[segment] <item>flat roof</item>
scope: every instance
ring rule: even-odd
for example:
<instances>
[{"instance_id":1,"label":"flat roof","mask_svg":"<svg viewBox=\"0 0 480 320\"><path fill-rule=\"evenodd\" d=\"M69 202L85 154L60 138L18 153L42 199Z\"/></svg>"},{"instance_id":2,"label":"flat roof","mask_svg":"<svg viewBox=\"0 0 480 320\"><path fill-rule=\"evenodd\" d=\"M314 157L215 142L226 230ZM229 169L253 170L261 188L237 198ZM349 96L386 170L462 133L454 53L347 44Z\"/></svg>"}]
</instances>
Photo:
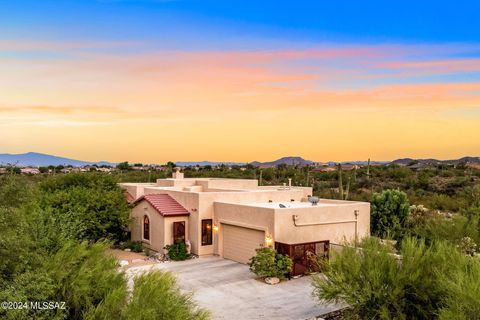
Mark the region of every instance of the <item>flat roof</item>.
<instances>
[{"instance_id":1,"label":"flat roof","mask_svg":"<svg viewBox=\"0 0 480 320\"><path fill-rule=\"evenodd\" d=\"M313 206L310 202L290 201L285 201L281 202L277 202L255 203L249 203L244 205L259 207L268 208L273 208L278 209L283 208L279 205L285 206L287 208L300 208L315 207L319 207L338 206L338 204L330 203L321 203L321 200L317 205Z\"/></svg>"}]
</instances>

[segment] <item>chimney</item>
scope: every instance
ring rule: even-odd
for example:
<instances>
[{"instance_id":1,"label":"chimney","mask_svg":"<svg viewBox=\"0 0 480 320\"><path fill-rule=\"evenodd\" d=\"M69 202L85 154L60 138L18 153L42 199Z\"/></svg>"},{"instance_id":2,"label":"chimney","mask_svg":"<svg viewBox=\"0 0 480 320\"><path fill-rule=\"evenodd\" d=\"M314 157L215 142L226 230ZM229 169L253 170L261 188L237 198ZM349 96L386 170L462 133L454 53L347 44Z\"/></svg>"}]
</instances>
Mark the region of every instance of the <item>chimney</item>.
<instances>
[{"instance_id":1,"label":"chimney","mask_svg":"<svg viewBox=\"0 0 480 320\"><path fill-rule=\"evenodd\" d=\"M184 173L180 172L180 168L175 168L175 170L172 174L172 178L175 179L183 179L184 177Z\"/></svg>"}]
</instances>

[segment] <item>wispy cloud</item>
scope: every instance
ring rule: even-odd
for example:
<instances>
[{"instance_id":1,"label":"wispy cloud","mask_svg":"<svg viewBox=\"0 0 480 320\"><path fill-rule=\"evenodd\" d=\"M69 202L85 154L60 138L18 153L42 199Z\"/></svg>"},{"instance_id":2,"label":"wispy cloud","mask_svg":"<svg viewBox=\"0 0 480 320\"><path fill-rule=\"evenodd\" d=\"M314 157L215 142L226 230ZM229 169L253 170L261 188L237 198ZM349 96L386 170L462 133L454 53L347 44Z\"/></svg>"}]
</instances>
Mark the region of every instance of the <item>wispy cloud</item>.
<instances>
[{"instance_id":1,"label":"wispy cloud","mask_svg":"<svg viewBox=\"0 0 480 320\"><path fill-rule=\"evenodd\" d=\"M21 131L23 139L57 135L59 128L69 133L68 140L86 144L84 137L89 137L88 146L95 145L102 151L98 136L116 136L121 141L137 145L146 154L153 151L148 141L154 139L160 150L178 150L206 156L214 155L223 146L226 151L235 140L239 151L248 149L253 154L300 148L309 152L311 146L305 142L313 137L328 136L328 140L321 142L325 148L336 148L334 142L358 140L357 154L375 149L379 157L388 158L384 150L391 150L387 133L393 130L405 134L400 138L393 136L408 152L416 132L428 132L416 146L418 152L432 150L431 144L441 141L445 150L456 147L455 142L462 136L478 136L478 111L480 104L480 63L478 57L466 55L479 49L472 45L350 45L326 44L307 49L220 51L184 51L161 50L141 46L132 51L84 51L85 45L60 44L24 45L25 50L35 47L58 48L59 52L73 52L72 59L54 59L40 62L34 59L13 60L0 58L0 116L4 135ZM464 148L480 147L476 141L470 139ZM356 132L355 136L347 135L348 130L337 132L346 126ZM296 131L294 135L284 129L293 127ZM455 114L454 121L448 120L447 114ZM368 145L361 141L376 141ZM115 150L124 150L121 144Z\"/></svg>"}]
</instances>

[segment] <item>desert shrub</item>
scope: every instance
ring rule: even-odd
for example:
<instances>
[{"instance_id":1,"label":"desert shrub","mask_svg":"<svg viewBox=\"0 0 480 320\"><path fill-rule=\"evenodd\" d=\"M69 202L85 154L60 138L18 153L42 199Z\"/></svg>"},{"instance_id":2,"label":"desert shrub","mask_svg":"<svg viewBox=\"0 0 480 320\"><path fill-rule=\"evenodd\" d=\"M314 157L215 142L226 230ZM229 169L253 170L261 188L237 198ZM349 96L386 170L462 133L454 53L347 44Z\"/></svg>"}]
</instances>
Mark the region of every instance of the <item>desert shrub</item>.
<instances>
[{"instance_id":1,"label":"desert shrub","mask_svg":"<svg viewBox=\"0 0 480 320\"><path fill-rule=\"evenodd\" d=\"M116 260L112 257L105 255L105 249L110 245L107 243L98 243L93 245L89 245L85 242L80 244L69 242L46 263L45 268L55 284L55 290L51 300L65 301L69 319L83 319L84 314L89 313L99 305L107 302L111 303L113 296L121 294L123 301L116 299L118 303L115 308L109 308L111 318L117 318L121 313L121 306L126 303L126 281L123 274L116 270L117 266Z\"/></svg>"},{"instance_id":2,"label":"desert shrub","mask_svg":"<svg viewBox=\"0 0 480 320\"><path fill-rule=\"evenodd\" d=\"M380 193L374 193L372 197L371 206L371 230L372 234L381 237L385 237L390 236L394 238L400 238L404 232L404 230L408 221L409 213L409 203L407 195L403 192L398 190L386 190Z\"/></svg>"},{"instance_id":3,"label":"desert shrub","mask_svg":"<svg viewBox=\"0 0 480 320\"><path fill-rule=\"evenodd\" d=\"M442 215L431 213L430 215L425 217L421 220L417 219L410 221L410 225L408 233L413 236L424 239L427 243L435 241L445 240L455 245L461 245L462 238L467 237L471 238L476 243L480 243L480 217L466 217L462 215L456 214L449 218Z\"/></svg>"},{"instance_id":4,"label":"desert shrub","mask_svg":"<svg viewBox=\"0 0 480 320\"><path fill-rule=\"evenodd\" d=\"M175 261L182 261L187 259L190 257L187 250L185 243L182 241L178 241L173 244L169 245L167 245L163 248L167 250L169 259Z\"/></svg>"},{"instance_id":5,"label":"desert shrub","mask_svg":"<svg viewBox=\"0 0 480 320\"><path fill-rule=\"evenodd\" d=\"M480 262L478 258L464 257L461 260L457 261L458 267L453 273L447 274L441 277L441 284L447 288L447 294L444 300L444 306L440 309L439 316L439 320L455 320L476 319L480 319Z\"/></svg>"},{"instance_id":6,"label":"desert shrub","mask_svg":"<svg viewBox=\"0 0 480 320\"><path fill-rule=\"evenodd\" d=\"M285 279L292 270L293 261L286 255L278 254L275 249L269 248L257 248L255 256L251 258L249 262L250 270L251 271L258 276L263 277L277 277L281 279Z\"/></svg>"},{"instance_id":7,"label":"desert shrub","mask_svg":"<svg viewBox=\"0 0 480 320\"><path fill-rule=\"evenodd\" d=\"M132 299L128 306L123 319L128 320L151 320L164 319L178 320L209 319L209 314L205 310L198 308L192 300L191 295L181 293L179 288L173 275L167 272L155 271L137 276L134 280L134 285Z\"/></svg>"},{"instance_id":8,"label":"desert shrub","mask_svg":"<svg viewBox=\"0 0 480 320\"><path fill-rule=\"evenodd\" d=\"M401 242L400 258L394 255L391 248L383 245L376 238L369 238L362 243L362 249L351 247L346 248L323 266L324 276L313 276L314 293L317 298L329 302L340 302L349 304L352 308L352 313L361 319L434 319L443 304L448 291L439 278L446 274L451 275L458 267L457 262L463 258L453 245L443 242L427 245L424 241L411 238L406 238Z\"/></svg>"}]
</instances>

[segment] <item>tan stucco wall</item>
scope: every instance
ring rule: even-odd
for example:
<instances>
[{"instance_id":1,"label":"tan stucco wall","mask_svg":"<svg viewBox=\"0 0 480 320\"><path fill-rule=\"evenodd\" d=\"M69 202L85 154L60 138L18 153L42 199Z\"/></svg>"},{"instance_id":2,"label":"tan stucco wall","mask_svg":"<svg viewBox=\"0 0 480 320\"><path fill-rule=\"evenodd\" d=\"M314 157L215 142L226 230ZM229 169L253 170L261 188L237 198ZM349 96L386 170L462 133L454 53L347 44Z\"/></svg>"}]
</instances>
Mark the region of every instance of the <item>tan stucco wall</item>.
<instances>
[{"instance_id":1,"label":"tan stucco wall","mask_svg":"<svg viewBox=\"0 0 480 320\"><path fill-rule=\"evenodd\" d=\"M370 204L362 202L343 202L343 203L330 206L314 206L306 208L293 208L275 209L275 222L274 241L291 244L327 240L334 243L341 243L346 240L351 241L355 240L355 224L357 227L357 235L359 239L370 235ZM357 223L353 222L341 223L345 221L355 221L355 210L358 210L358 214ZM297 216L297 226L294 226L293 215ZM320 225L316 223L329 223ZM306 226L303 224L312 224Z\"/></svg>"},{"instance_id":2,"label":"tan stucco wall","mask_svg":"<svg viewBox=\"0 0 480 320\"><path fill-rule=\"evenodd\" d=\"M369 203L360 202L332 201L330 206L312 206L296 208L265 208L252 205L225 203L215 202L215 223L232 220L232 224L264 230L272 235L274 241L290 244L328 240L334 243L341 243L346 240L351 241L355 240L355 226L356 224L358 240L369 235L370 225L370 207ZM221 255L221 229L217 238L219 245L214 252ZM298 217L296 227L293 220L293 214ZM359 217L355 219L356 209ZM323 204L329 202L322 200Z\"/></svg>"},{"instance_id":3,"label":"tan stucco wall","mask_svg":"<svg viewBox=\"0 0 480 320\"><path fill-rule=\"evenodd\" d=\"M153 183L136 183L132 184L126 183L124 183L120 185L123 188L131 195L136 199L144 195L144 189L147 188L155 186L155 184Z\"/></svg>"},{"instance_id":4,"label":"tan stucco wall","mask_svg":"<svg viewBox=\"0 0 480 320\"><path fill-rule=\"evenodd\" d=\"M200 220L205 219L216 219L218 211L215 206L216 202L241 203L258 203L271 201L290 201L291 198L299 202L304 196L305 190L301 188L295 189L280 191L274 190L246 192L211 192L199 193L198 215L192 214L190 216L198 216L197 227L198 231L197 238L192 237L192 243L195 238L197 243L201 243L201 224ZM198 254L203 255L216 253L214 246L198 246ZM257 218L257 213L253 213L248 221L255 221ZM255 208L259 211L263 208ZM194 222L192 220L192 227Z\"/></svg>"},{"instance_id":5,"label":"tan stucco wall","mask_svg":"<svg viewBox=\"0 0 480 320\"><path fill-rule=\"evenodd\" d=\"M214 253L223 256L223 228L225 224L233 225L265 231L266 234L272 233L274 229L274 209L270 208L261 208L249 206L245 206L234 204L214 202L215 216L214 222L219 228L218 232L214 232L214 237L215 249Z\"/></svg>"},{"instance_id":6,"label":"tan stucco wall","mask_svg":"<svg viewBox=\"0 0 480 320\"><path fill-rule=\"evenodd\" d=\"M146 201L141 201L137 206L133 208L131 215L132 220L130 224L131 238L134 241L141 241L146 246L158 252L164 252L163 248L165 245L173 243L173 222L181 221L185 221L186 240L189 240L189 225L188 216L170 217L163 217ZM146 214L150 220L150 240L143 239L143 218Z\"/></svg>"},{"instance_id":7,"label":"tan stucco wall","mask_svg":"<svg viewBox=\"0 0 480 320\"><path fill-rule=\"evenodd\" d=\"M164 242L164 219L149 203L145 201L141 201L138 205L133 208L131 215L132 220L130 225L131 235L131 239L134 241L142 241L145 246L159 252L163 252ZM143 219L144 215L149 216L150 224L150 240L143 240Z\"/></svg>"}]
</instances>

